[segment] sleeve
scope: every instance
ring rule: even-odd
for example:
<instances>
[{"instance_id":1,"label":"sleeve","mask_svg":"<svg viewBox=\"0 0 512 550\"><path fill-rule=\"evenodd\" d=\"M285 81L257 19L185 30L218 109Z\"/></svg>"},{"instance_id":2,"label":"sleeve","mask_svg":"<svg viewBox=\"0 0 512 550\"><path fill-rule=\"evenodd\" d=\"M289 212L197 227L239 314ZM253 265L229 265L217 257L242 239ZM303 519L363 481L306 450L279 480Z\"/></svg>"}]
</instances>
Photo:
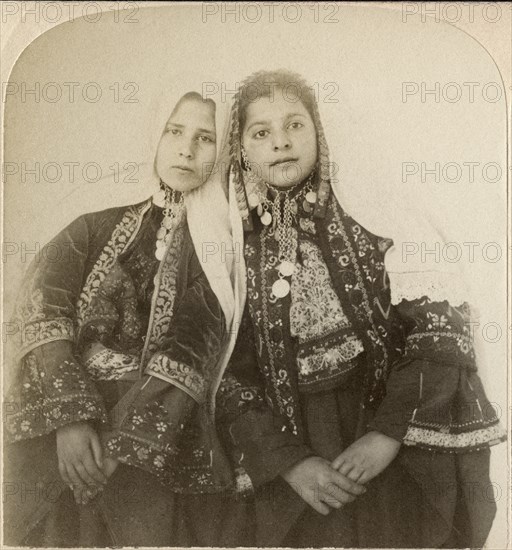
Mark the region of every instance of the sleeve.
<instances>
[{"instance_id":1,"label":"sleeve","mask_svg":"<svg viewBox=\"0 0 512 550\"><path fill-rule=\"evenodd\" d=\"M477 369L473 345L471 311L467 303L457 298L458 306L448 302L449 295L435 290L447 286L438 282L439 277L451 279L450 284L456 284L453 274L434 274L429 272L415 275L423 278L421 285L425 289L425 277L429 278L430 293L418 298L412 293L399 294L400 300L395 306L405 328L405 348L403 356L393 367L387 380L386 395L369 426L407 445L438 451L461 453L490 446L504 439L504 432L500 426L496 411L486 397ZM412 276L405 273L397 275L390 274L391 279L399 277Z\"/></svg>"},{"instance_id":2,"label":"sleeve","mask_svg":"<svg viewBox=\"0 0 512 550\"><path fill-rule=\"evenodd\" d=\"M105 420L105 411L100 394L73 355L73 344L75 339L76 303L82 287L90 243L90 228L84 216L74 221L45 246L35 258L28 270L17 299L14 317L12 321L8 355L13 358L13 368L9 391L6 398L9 411L7 418L7 439L16 441L45 434L65 424L81 420L98 419Z\"/></svg>"},{"instance_id":3,"label":"sleeve","mask_svg":"<svg viewBox=\"0 0 512 550\"><path fill-rule=\"evenodd\" d=\"M4 407L6 424L6 439L11 442L43 435L64 425L84 420L106 420L104 407L100 395L72 354L71 343L66 341L56 341L39 346L21 358L21 370L19 378L7 396Z\"/></svg>"},{"instance_id":4,"label":"sleeve","mask_svg":"<svg viewBox=\"0 0 512 550\"><path fill-rule=\"evenodd\" d=\"M252 325L247 309L244 314L235 348L217 395L217 422L221 437L235 465L238 477L238 484L247 483L253 487L257 487L270 481L301 460L314 454L298 436L294 436L286 429L280 416L274 413L264 398L264 382L258 366ZM242 481L248 477L250 481Z\"/></svg>"},{"instance_id":5,"label":"sleeve","mask_svg":"<svg viewBox=\"0 0 512 550\"><path fill-rule=\"evenodd\" d=\"M141 468L161 477L167 471L174 466L173 460L180 448L185 431L190 430L190 422L196 422L201 409L207 410L206 400L216 368L226 332L222 310L204 275L200 274L192 281L172 319L166 346L151 356L143 378L136 383L114 408L111 413L112 432L103 437L109 455L125 463Z\"/></svg>"},{"instance_id":6,"label":"sleeve","mask_svg":"<svg viewBox=\"0 0 512 550\"><path fill-rule=\"evenodd\" d=\"M165 381L146 375L133 386L118 403L111 413L111 421L112 431L102 434L107 454L122 462L145 470L160 477L173 465L173 457L177 452L181 436L186 428L196 406L195 401L187 394Z\"/></svg>"}]
</instances>

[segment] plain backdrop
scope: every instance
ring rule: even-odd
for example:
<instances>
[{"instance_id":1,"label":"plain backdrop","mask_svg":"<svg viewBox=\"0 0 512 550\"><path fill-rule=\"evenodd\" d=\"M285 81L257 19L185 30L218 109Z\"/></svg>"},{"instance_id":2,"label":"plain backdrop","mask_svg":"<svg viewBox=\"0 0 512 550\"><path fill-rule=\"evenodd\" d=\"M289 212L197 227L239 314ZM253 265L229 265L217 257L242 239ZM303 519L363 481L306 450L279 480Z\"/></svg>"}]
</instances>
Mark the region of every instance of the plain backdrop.
<instances>
[{"instance_id":1,"label":"plain backdrop","mask_svg":"<svg viewBox=\"0 0 512 550\"><path fill-rule=\"evenodd\" d=\"M118 183L103 179L93 184L80 176L88 165L87 179L94 179L98 165L104 176L111 176L127 163L139 162L146 154L155 100L165 90L185 86L191 73L203 75L202 85L216 102L228 101L237 83L255 70L285 67L303 74L316 88L328 141L339 166L345 208L372 231L386 235L390 226L415 210L427 213L443 236L464 251L459 263L467 279L482 324L475 330L481 372L489 397L507 420L506 216L506 105L501 76L491 56L474 38L448 24L410 16L377 7L341 5L329 24L329 12L320 5L318 13L302 4L302 17L291 23L297 13L276 8L272 22L265 7L258 22L256 11L241 12L239 21L223 11L223 3L210 3L208 12L202 4L139 8L132 23L106 12L94 23L79 19L59 25L34 40L19 57L10 76L11 89L5 104L4 161L14 173L4 175L4 243L10 243L4 260L6 312L10 310L22 274L33 256L29 252L42 245L79 214L142 200L149 195L143 181L121 174ZM487 547L505 548L507 537L506 511L509 491L506 445L493 448L492 473L498 495L499 512ZM472 262L469 258L467 242L476 243ZM503 255L495 262L496 246L487 243L497 243ZM429 171L439 164L439 182ZM404 178L404 166L417 173ZM36 170L39 180L22 170ZM37 91L23 95L22 89Z\"/></svg>"}]
</instances>

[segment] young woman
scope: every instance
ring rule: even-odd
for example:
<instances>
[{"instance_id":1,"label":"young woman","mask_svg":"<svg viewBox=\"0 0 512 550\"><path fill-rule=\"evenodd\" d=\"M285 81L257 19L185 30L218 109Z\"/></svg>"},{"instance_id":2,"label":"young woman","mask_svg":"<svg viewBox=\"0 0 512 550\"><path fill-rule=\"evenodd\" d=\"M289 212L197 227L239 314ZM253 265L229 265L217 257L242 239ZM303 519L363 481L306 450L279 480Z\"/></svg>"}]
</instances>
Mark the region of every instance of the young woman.
<instances>
[{"instance_id":1,"label":"young woman","mask_svg":"<svg viewBox=\"0 0 512 550\"><path fill-rule=\"evenodd\" d=\"M482 388L476 369L469 327L469 307L448 290L461 285L448 274L422 268L419 273L390 274L390 283L383 260L393 241L372 234L345 212L331 188L329 153L313 92L300 76L286 71L259 72L245 80L234 99L226 148L234 238L243 245L247 286L247 304L237 345L218 393L218 423L253 506L256 521L252 540L247 534L243 542L260 546L410 547L479 546L485 542L496 508L483 493L488 486L489 446L503 439L503 432ZM437 283L445 278L442 291Z\"/></svg>"},{"instance_id":2,"label":"young woman","mask_svg":"<svg viewBox=\"0 0 512 550\"><path fill-rule=\"evenodd\" d=\"M10 544L57 546L135 545L160 546L215 544L216 519L194 530L193 521L219 509L214 497L200 499L197 494L222 492L232 485L232 472L216 438L211 406L229 344L234 300L228 266L216 254L203 258L203 243L219 243L228 240L227 205L223 191L207 181L216 160L216 104L191 91L175 102L165 104L165 118L160 121L156 151L147 183L160 182L160 188L153 198L132 206L114 208L81 216L52 240L51 246L67 247L66 262L51 262L44 249L29 268L16 305L16 321L20 329L14 382L5 400L10 405L5 427L7 446L5 482L40 491L37 498L21 498L19 492L4 501L6 541Z\"/></svg>"}]
</instances>

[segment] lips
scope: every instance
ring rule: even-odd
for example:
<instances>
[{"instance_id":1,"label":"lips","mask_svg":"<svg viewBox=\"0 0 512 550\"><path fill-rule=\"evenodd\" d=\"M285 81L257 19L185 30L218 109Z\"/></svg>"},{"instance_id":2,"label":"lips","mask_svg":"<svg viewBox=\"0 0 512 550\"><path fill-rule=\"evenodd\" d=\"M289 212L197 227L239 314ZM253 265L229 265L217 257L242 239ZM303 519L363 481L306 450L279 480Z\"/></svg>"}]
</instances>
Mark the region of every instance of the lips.
<instances>
[{"instance_id":1,"label":"lips","mask_svg":"<svg viewBox=\"0 0 512 550\"><path fill-rule=\"evenodd\" d=\"M269 165L274 166L290 162L298 162L298 158L290 157L287 157L285 158L274 161Z\"/></svg>"},{"instance_id":2,"label":"lips","mask_svg":"<svg viewBox=\"0 0 512 550\"><path fill-rule=\"evenodd\" d=\"M181 170L182 171L193 172L193 170L189 167L182 165L174 165L170 168Z\"/></svg>"}]
</instances>

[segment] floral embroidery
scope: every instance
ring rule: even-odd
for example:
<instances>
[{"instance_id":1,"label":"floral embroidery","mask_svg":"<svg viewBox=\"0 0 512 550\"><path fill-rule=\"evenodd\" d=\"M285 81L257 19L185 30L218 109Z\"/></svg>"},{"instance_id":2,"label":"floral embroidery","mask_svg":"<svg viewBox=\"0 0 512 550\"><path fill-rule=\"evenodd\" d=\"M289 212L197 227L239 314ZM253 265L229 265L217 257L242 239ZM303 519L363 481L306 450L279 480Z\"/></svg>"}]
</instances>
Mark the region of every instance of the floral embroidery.
<instances>
[{"instance_id":1,"label":"floral embroidery","mask_svg":"<svg viewBox=\"0 0 512 550\"><path fill-rule=\"evenodd\" d=\"M121 378L127 373L139 369L139 357L122 353L109 349L104 349L91 357L83 366L93 380L117 380Z\"/></svg>"},{"instance_id":2,"label":"floral embroidery","mask_svg":"<svg viewBox=\"0 0 512 550\"><path fill-rule=\"evenodd\" d=\"M16 347L17 349L16 360L18 360L37 347L43 344L54 341L61 340L73 341L75 332L72 319L67 318L56 318L54 319L30 322L30 323L19 325L20 331L15 335L19 337Z\"/></svg>"},{"instance_id":3,"label":"floral embroidery","mask_svg":"<svg viewBox=\"0 0 512 550\"><path fill-rule=\"evenodd\" d=\"M175 259L180 257L180 253L182 248L185 234L185 211L181 210L181 218L170 232L170 242L165 256L161 264L156 277L157 282L154 291L149 325L142 358L142 368L146 364L147 358L151 354L158 350L163 348L170 324L172 318L176 293L176 282L178 274L179 263Z\"/></svg>"},{"instance_id":4,"label":"floral embroidery","mask_svg":"<svg viewBox=\"0 0 512 550\"><path fill-rule=\"evenodd\" d=\"M305 355L305 351L301 350L297 358L298 370L298 382L300 391L318 391L329 387L333 387L333 383L339 383L346 373L358 366L358 362L352 360L357 356L364 351L361 341L356 336L349 336L342 339L338 338L329 338L313 346L308 355Z\"/></svg>"},{"instance_id":5,"label":"floral embroidery","mask_svg":"<svg viewBox=\"0 0 512 550\"><path fill-rule=\"evenodd\" d=\"M443 360L451 362L459 362L465 364L470 368L475 368L475 356L470 329L471 312L467 304L463 304L459 307L452 307L446 301L440 302L434 301L427 297L423 297L410 302L405 300L398 306L403 316L414 319L414 326L407 336L405 351L406 356L412 357L424 354L431 356L436 356L437 360Z\"/></svg>"},{"instance_id":6,"label":"floral embroidery","mask_svg":"<svg viewBox=\"0 0 512 550\"><path fill-rule=\"evenodd\" d=\"M110 239L101 252L99 257L87 278L83 289L77 302L77 322L80 327L86 317L93 298L97 293L101 283L105 278L119 256L132 242L142 221L144 213L148 210L151 204L149 200L140 205L130 207L125 213L121 221L115 228Z\"/></svg>"},{"instance_id":7,"label":"floral embroidery","mask_svg":"<svg viewBox=\"0 0 512 550\"><path fill-rule=\"evenodd\" d=\"M22 359L20 377L7 396L4 416L6 429L6 441L15 441L43 435L72 422L94 419L106 422L106 413L100 397L93 386L84 376L78 364L67 360L62 362L53 372L49 372L44 376L43 366L39 364L34 351Z\"/></svg>"},{"instance_id":8,"label":"floral embroidery","mask_svg":"<svg viewBox=\"0 0 512 550\"><path fill-rule=\"evenodd\" d=\"M302 257L302 265L297 261L296 271L292 278L291 292L292 300L290 311L290 328L292 336L296 336L301 343L327 335L341 329L345 329L350 326L347 318L342 309L341 303L332 286L328 270L322 258L321 253L317 246L306 240L302 240L298 246Z\"/></svg>"},{"instance_id":9,"label":"floral embroidery","mask_svg":"<svg viewBox=\"0 0 512 550\"><path fill-rule=\"evenodd\" d=\"M218 411L229 411L235 414L242 414L251 405L256 402L262 402L263 400L261 393L257 387L253 386L244 386L232 375L228 373L222 379L216 396L217 404Z\"/></svg>"},{"instance_id":10,"label":"floral embroidery","mask_svg":"<svg viewBox=\"0 0 512 550\"><path fill-rule=\"evenodd\" d=\"M168 381L172 384L180 388L192 397L199 402L203 402L206 396L207 382L203 376L187 365L173 360L163 354L159 353L154 355L146 369L146 373Z\"/></svg>"},{"instance_id":11,"label":"floral embroidery","mask_svg":"<svg viewBox=\"0 0 512 550\"><path fill-rule=\"evenodd\" d=\"M400 329L396 317L390 318L390 296L388 282L383 260L383 255L392 241L372 235L347 215L339 205L335 197L331 196L327 210L327 217L331 222L326 221L326 233L321 232L323 257L331 257L333 282L343 305L348 306L347 313L363 343L373 367L373 374L366 381L364 405L376 408L385 396L385 384L390 366L398 357L400 342ZM345 293L339 294L340 288L345 288Z\"/></svg>"}]
</instances>

